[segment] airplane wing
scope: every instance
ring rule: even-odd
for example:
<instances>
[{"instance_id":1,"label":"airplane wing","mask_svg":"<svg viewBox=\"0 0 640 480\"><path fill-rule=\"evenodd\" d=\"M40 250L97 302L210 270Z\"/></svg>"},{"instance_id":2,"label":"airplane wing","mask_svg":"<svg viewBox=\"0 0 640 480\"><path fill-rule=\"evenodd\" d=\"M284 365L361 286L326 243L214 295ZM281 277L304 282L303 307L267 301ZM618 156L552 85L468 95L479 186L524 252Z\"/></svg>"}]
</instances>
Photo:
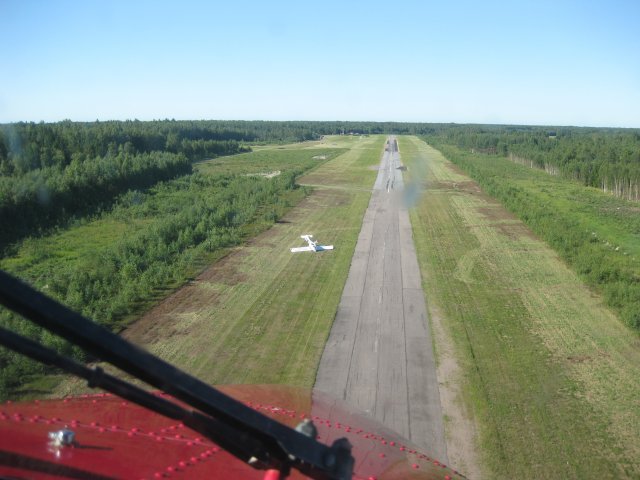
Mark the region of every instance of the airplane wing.
<instances>
[{"instance_id":1,"label":"airplane wing","mask_svg":"<svg viewBox=\"0 0 640 480\"><path fill-rule=\"evenodd\" d=\"M292 253L298 252L311 251L315 251L315 248L314 248L310 246L305 246L307 247L300 247L292 248L290 249Z\"/></svg>"},{"instance_id":2,"label":"airplane wing","mask_svg":"<svg viewBox=\"0 0 640 480\"><path fill-rule=\"evenodd\" d=\"M333 250L335 246L331 245L317 245L315 249L316 251Z\"/></svg>"}]
</instances>

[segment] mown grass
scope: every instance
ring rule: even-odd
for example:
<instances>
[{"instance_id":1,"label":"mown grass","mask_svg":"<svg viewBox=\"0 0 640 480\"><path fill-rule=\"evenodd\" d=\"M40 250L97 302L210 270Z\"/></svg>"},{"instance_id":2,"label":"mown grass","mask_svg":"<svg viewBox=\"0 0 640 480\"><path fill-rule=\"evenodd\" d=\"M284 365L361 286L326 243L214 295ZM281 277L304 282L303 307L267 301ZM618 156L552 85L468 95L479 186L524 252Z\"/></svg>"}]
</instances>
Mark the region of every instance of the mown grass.
<instances>
[{"instance_id":1,"label":"mown grass","mask_svg":"<svg viewBox=\"0 0 640 480\"><path fill-rule=\"evenodd\" d=\"M441 380L458 382L462 406L449 405L471 413L479 431L476 441L485 478L637 478L640 473L640 382L637 372L640 365L640 343L636 334L621 323L544 242L534 237L526 227L494 200L483 194L476 184L456 169L439 153L414 137L401 137L400 146L404 161L426 171L423 196L412 216L414 236L430 310L440 312L446 333L452 339L461 373L459 378ZM448 446L450 458L456 457L456 444Z\"/></svg>"},{"instance_id":2,"label":"mown grass","mask_svg":"<svg viewBox=\"0 0 640 480\"><path fill-rule=\"evenodd\" d=\"M173 310L166 322L180 329L180 335L158 337L147 345L153 352L212 383L220 384L243 383L276 383L311 387L315 380L316 369L336 312L376 173L370 167L378 165L384 137L374 137L365 142L341 140L340 148L350 147L347 152L325 163L299 180L301 184L311 183L315 185L314 192L268 231L257 237L248 245L216 265L210 279L199 281L197 288L212 299L195 308ZM288 248L304 244L300 234L314 234L321 242L335 244L335 250L318 254L291 254ZM342 188L336 192L335 185L360 187L352 191Z\"/></svg>"},{"instance_id":3,"label":"mown grass","mask_svg":"<svg viewBox=\"0 0 640 480\"><path fill-rule=\"evenodd\" d=\"M269 173L275 171L285 172L299 168L301 158L307 159L315 157L315 164L323 164L321 157L336 157L346 149L332 148L328 149L324 148L317 142L309 142L304 144L294 144L283 148L265 147L255 152L217 158L200 162L195 165L196 170L206 174L243 174L247 175ZM317 148L318 152L313 152L308 155L305 151L311 148Z\"/></svg>"},{"instance_id":4,"label":"mown grass","mask_svg":"<svg viewBox=\"0 0 640 480\"><path fill-rule=\"evenodd\" d=\"M640 331L640 241L640 210L637 203L619 199L594 188L584 187L580 183L549 175L544 172L511 162L503 157L470 153L448 145L441 145L441 149L450 159L476 179L488 193L499 199L506 207L524 221L537 234L553 247L564 260L591 286L601 293L609 306L613 308L623 321Z\"/></svg>"}]
</instances>

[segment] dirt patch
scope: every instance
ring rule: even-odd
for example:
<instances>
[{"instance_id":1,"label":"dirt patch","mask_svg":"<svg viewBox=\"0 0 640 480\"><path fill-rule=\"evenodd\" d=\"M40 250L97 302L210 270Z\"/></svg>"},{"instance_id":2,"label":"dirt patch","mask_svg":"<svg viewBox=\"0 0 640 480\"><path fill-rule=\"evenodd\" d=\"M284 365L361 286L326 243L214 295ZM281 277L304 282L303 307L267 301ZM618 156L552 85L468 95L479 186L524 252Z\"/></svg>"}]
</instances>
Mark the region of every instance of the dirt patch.
<instances>
[{"instance_id":1,"label":"dirt patch","mask_svg":"<svg viewBox=\"0 0 640 480\"><path fill-rule=\"evenodd\" d=\"M474 182L470 181L459 182L449 181L443 181L437 181L429 182L427 185L428 188L441 190L458 191L465 193L476 195L481 195L483 193L479 186Z\"/></svg>"},{"instance_id":2,"label":"dirt patch","mask_svg":"<svg viewBox=\"0 0 640 480\"><path fill-rule=\"evenodd\" d=\"M477 196L485 202L486 206L478 208L478 212L490 221L495 222L492 226L504 235L512 239L516 239L524 236L528 238L538 240L538 237L522 223L520 219L507 210L502 204L492 197L483 192L479 185L474 180L459 182L434 182L434 187L449 190L455 190ZM447 167L457 174L466 176L465 172L453 164L448 163Z\"/></svg>"},{"instance_id":3,"label":"dirt patch","mask_svg":"<svg viewBox=\"0 0 640 480\"><path fill-rule=\"evenodd\" d=\"M454 188L459 191L471 194L476 195L484 194L478 184L472 181L466 181L464 182L454 182Z\"/></svg>"},{"instance_id":4,"label":"dirt patch","mask_svg":"<svg viewBox=\"0 0 640 480\"><path fill-rule=\"evenodd\" d=\"M175 333L181 313L192 312L203 306L205 302L204 293L197 285L196 281L182 287L150 310L121 334L124 338L136 344L151 344L161 338L166 338L170 336L171 332ZM208 293L205 301L210 304L217 302L217 295Z\"/></svg>"},{"instance_id":5,"label":"dirt patch","mask_svg":"<svg viewBox=\"0 0 640 480\"><path fill-rule=\"evenodd\" d=\"M123 337L137 344L151 344L162 338L169 338L175 335L185 335L189 333L188 329L183 328L184 317L202 310L204 306L219 303L219 294L215 285L223 285L232 286L244 281L246 276L236 268L241 257L245 254L240 250L235 250L203 271L198 277L184 285L147 312L138 320L121 333ZM179 329L178 324L182 324Z\"/></svg>"},{"instance_id":6,"label":"dirt patch","mask_svg":"<svg viewBox=\"0 0 640 480\"><path fill-rule=\"evenodd\" d=\"M476 182L472 181L455 182L451 181L439 181L430 183L428 188L450 191L456 191L473 195L482 201L486 205L477 208L478 213L487 219L490 223L489 225L503 235L513 240L524 237L535 240L539 240L532 231L528 228L514 215L507 210L498 202L493 198L484 193Z\"/></svg>"},{"instance_id":7,"label":"dirt patch","mask_svg":"<svg viewBox=\"0 0 640 480\"><path fill-rule=\"evenodd\" d=\"M197 280L204 282L218 283L230 286L238 284L246 280L247 275L238 270L239 259L244 255L240 249L223 258L211 266L200 275Z\"/></svg>"},{"instance_id":8,"label":"dirt patch","mask_svg":"<svg viewBox=\"0 0 640 480\"><path fill-rule=\"evenodd\" d=\"M532 240L539 240L534 233L525 226L519 223L519 224L500 223L492 225L495 229L499 231L502 235L506 236L512 240L516 240L520 238L524 237L528 238Z\"/></svg>"},{"instance_id":9,"label":"dirt patch","mask_svg":"<svg viewBox=\"0 0 640 480\"><path fill-rule=\"evenodd\" d=\"M514 215L508 211L500 204L488 197L487 202L491 202L487 206L477 208L477 212L491 222L490 226L503 235L513 240L525 237L534 240L539 240L531 230L525 225Z\"/></svg>"},{"instance_id":10,"label":"dirt patch","mask_svg":"<svg viewBox=\"0 0 640 480\"><path fill-rule=\"evenodd\" d=\"M512 214L506 210L500 205L494 202L494 205L489 205L482 207L477 208L477 211L487 219L493 222L510 221L518 221L518 219Z\"/></svg>"},{"instance_id":11,"label":"dirt patch","mask_svg":"<svg viewBox=\"0 0 640 480\"><path fill-rule=\"evenodd\" d=\"M574 356L569 356L568 355L567 360L572 363L582 363L587 361L592 360L592 357L587 355L576 355Z\"/></svg>"},{"instance_id":12,"label":"dirt patch","mask_svg":"<svg viewBox=\"0 0 640 480\"><path fill-rule=\"evenodd\" d=\"M463 401L462 385L463 381L462 370L457 363L453 343L445 329L442 317L437 307L430 303L429 308L429 314L435 341L437 361L437 374L439 385L440 398L443 411L446 441L449 464L469 478L479 480L483 478L478 456L476 444L477 438L477 429L472 413Z\"/></svg>"},{"instance_id":13,"label":"dirt patch","mask_svg":"<svg viewBox=\"0 0 640 480\"><path fill-rule=\"evenodd\" d=\"M345 190L339 189L316 189L312 196L307 197L300 205L304 206L308 206L312 205L314 208L337 207L350 204L352 200L352 194Z\"/></svg>"}]
</instances>

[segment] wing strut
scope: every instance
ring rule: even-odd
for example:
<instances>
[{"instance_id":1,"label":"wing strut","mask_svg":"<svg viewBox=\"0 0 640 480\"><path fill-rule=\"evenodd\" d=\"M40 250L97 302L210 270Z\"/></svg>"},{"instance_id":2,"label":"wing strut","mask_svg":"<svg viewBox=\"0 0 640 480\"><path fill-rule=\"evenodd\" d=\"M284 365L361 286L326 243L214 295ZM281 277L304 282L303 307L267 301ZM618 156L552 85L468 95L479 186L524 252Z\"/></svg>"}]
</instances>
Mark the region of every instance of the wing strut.
<instances>
[{"instance_id":1,"label":"wing strut","mask_svg":"<svg viewBox=\"0 0 640 480\"><path fill-rule=\"evenodd\" d=\"M351 479L354 463L349 442L344 438L336 440L330 447L258 412L134 345L0 270L0 303L31 321L79 346L92 355L179 399L198 411L187 410L172 402L157 397L139 388L106 374L99 368L91 369L59 355L55 352L6 330L0 330L0 343L44 363L56 366L88 380L89 386L102 388L161 414L181 421L186 425L203 434L241 460L261 469L276 469L285 474L293 467L313 479Z\"/></svg>"}]
</instances>

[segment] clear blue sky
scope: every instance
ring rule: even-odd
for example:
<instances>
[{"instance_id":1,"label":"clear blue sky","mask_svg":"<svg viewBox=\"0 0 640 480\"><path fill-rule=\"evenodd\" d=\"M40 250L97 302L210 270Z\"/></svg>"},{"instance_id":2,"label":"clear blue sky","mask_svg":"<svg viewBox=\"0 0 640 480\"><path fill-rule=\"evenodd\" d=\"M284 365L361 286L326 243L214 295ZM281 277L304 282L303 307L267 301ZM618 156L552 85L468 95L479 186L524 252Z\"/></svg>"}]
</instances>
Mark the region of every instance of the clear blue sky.
<instances>
[{"instance_id":1,"label":"clear blue sky","mask_svg":"<svg viewBox=\"0 0 640 480\"><path fill-rule=\"evenodd\" d=\"M0 0L0 122L114 119L185 119L346 120L501 123L640 127L640 0L436 1L426 0L366 1L233 1Z\"/></svg>"}]
</instances>

